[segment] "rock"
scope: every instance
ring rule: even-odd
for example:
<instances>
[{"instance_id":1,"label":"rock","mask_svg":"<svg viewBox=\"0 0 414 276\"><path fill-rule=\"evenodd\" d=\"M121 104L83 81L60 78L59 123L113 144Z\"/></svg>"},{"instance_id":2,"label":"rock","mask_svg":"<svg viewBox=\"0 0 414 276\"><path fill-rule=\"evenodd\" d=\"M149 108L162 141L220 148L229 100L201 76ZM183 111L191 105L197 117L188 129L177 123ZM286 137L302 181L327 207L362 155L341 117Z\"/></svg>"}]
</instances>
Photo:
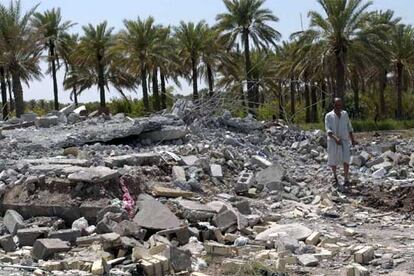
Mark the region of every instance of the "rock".
<instances>
[{"instance_id":1,"label":"rock","mask_svg":"<svg viewBox=\"0 0 414 276\"><path fill-rule=\"evenodd\" d=\"M186 176L184 168L179 166L173 166L172 169L172 176L174 181L182 182L186 182Z\"/></svg>"},{"instance_id":2,"label":"rock","mask_svg":"<svg viewBox=\"0 0 414 276\"><path fill-rule=\"evenodd\" d=\"M215 256L232 256L236 255L238 251L237 248L233 247L234 246L229 246L214 242L206 242L204 245L205 249L207 254Z\"/></svg>"},{"instance_id":3,"label":"rock","mask_svg":"<svg viewBox=\"0 0 414 276\"><path fill-rule=\"evenodd\" d=\"M34 244L32 250L32 255L35 259L40 260L46 260L52 256L56 253L60 253L69 251L71 249L67 242L65 242L59 239L38 239Z\"/></svg>"},{"instance_id":4,"label":"rock","mask_svg":"<svg viewBox=\"0 0 414 276\"><path fill-rule=\"evenodd\" d=\"M14 235L16 234L18 229L21 229L25 227L24 223L23 218L19 213L13 210L10 209L6 211L6 212L3 219L3 222L10 234Z\"/></svg>"},{"instance_id":5,"label":"rock","mask_svg":"<svg viewBox=\"0 0 414 276\"><path fill-rule=\"evenodd\" d=\"M68 229L62 229L64 230L60 230L52 232L48 234L48 238L51 238L60 239L60 240L69 242L72 244L74 244L75 243L77 238L81 236L81 232L80 230Z\"/></svg>"},{"instance_id":6,"label":"rock","mask_svg":"<svg viewBox=\"0 0 414 276\"><path fill-rule=\"evenodd\" d=\"M413 168L414 168L414 153L412 153L410 157L409 166Z\"/></svg>"},{"instance_id":7,"label":"rock","mask_svg":"<svg viewBox=\"0 0 414 276\"><path fill-rule=\"evenodd\" d=\"M255 177L256 181L260 185L266 186L269 191L277 190L281 191L283 189L282 180L284 178L285 172L283 168L278 164L275 164L263 170L258 172Z\"/></svg>"},{"instance_id":8,"label":"rock","mask_svg":"<svg viewBox=\"0 0 414 276\"><path fill-rule=\"evenodd\" d=\"M157 185L152 188L152 192L154 196L163 197L168 197L175 198L180 197L189 198L193 196L193 193L188 191L184 191L179 189L173 189Z\"/></svg>"},{"instance_id":9,"label":"rock","mask_svg":"<svg viewBox=\"0 0 414 276\"><path fill-rule=\"evenodd\" d=\"M305 255L300 255L298 256L298 260L300 264L306 267L314 267L318 265L319 264L319 260L311 254L303 254Z\"/></svg>"},{"instance_id":10,"label":"rock","mask_svg":"<svg viewBox=\"0 0 414 276\"><path fill-rule=\"evenodd\" d=\"M75 111L73 110L76 110L76 106L75 104L71 104L65 107L58 111L64 114L66 116L67 116L71 113Z\"/></svg>"},{"instance_id":11,"label":"rock","mask_svg":"<svg viewBox=\"0 0 414 276\"><path fill-rule=\"evenodd\" d=\"M12 252L16 250L17 246L13 239L14 238L10 235L5 235L1 237L0 238L0 245L3 250L7 252Z\"/></svg>"},{"instance_id":12,"label":"rock","mask_svg":"<svg viewBox=\"0 0 414 276\"><path fill-rule=\"evenodd\" d=\"M368 269L361 265L357 263L354 263L346 267L345 275L348 276L369 276L370 274Z\"/></svg>"},{"instance_id":13,"label":"rock","mask_svg":"<svg viewBox=\"0 0 414 276\"><path fill-rule=\"evenodd\" d=\"M77 114L81 116L87 116L87 113L86 106L83 105L79 107L74 110L73 109L73 113Z\"/></svg>"},{"instance_id":14,"label":"rock","mask_svg":"<svg viewBox=\"0 0 414 276\"><path fill-rule=\"evenodd\" d=\"M181 223L175 215L167 207L150 196L145 194L140 194L138 197L137 203L139 211L135 216L133 220L141 227L149 229L163 230L168 229L175 228L179 227Z\"/></svg>"},{"instance_id":15,"label":"rock","mask_svg":"<svg viewBox=\"0 0 414 276\"><path fill-rule=\"evenodd\" d=\"M70 113L67 117L67 123L70 124L74 124L80 122L82 120L80 115L79 115L75 113Z\"/></svg>"},{"instance_id":16,"label":"rock","mask_svg":"<svg viewBox=\"0 0 414 276\"><path fill-rule=\"evenodd\" d=\"M354 260L356 263L363 264L367 264L374 259L374 248L371 246L366 246L361 249L355 252L354 255Z\"/></svg>"},{"instance_id":17,"label":"rock","mask_svg":"<svg viewBox=\"0 0 414 276\"><path fill-rule=\"evenodd\" d=\"M246 215L250 215L251 213L250 205L248 200L241 199L234 202L232 202L232 206L236 208L241 214Z\"/></svg>"},{"instance_id":18,"label":"rock","mask_svg":"<svg viewBox=\"0 0 414 276\"><path fill-rule=\"evenodd\" d=\"M219 179L223 178L223 176L222 167L220 165L216 164L211 164L210 167L210 176L212 177L219 178Z\"/></svg>"},{"instance_id":19,"label":"rock","mask_svg":"<svg viewBox=\"0 0 414 276\"><path fill-rule=\"evenodd\" d=\"M126 236L133 237L139 240L144 240L146 234L146 230L145 229L141 229L138 224L132 221L126 220L119 222L114 228L114 232L118 234L122 237L122 236Z\"/></svg>"},{"instance_id":20,"label":"rock","mask_svg":"<svg viewBox=\"0 0 414 276\"><path fill-rule=\"evenodd\" d=\"M174 240L178 241L180 245L184 245L188 243L190 238L190 234L189 230L187 226L177 228L164 230L157 233L158 235L165 236L168 240L172 241Z\"/></svg>"},{"instance_id":21,"label":"rock","mask_svg":"<svg viewBox=\"0 0 414 276\"><path fill-rule=\"evenodd\" d=\"M21 115L21 120L24 122L35 122L37 117L37 114L36 114L32 112L28 112L30 113L25 113Z\"/></svg>"},{"instance_id":22,"label":"rock","mask_svg":"<svg viewBox=\"0 0 414 276\"><path fill-rule=\"evenodd\" d=\"M121 214L121 215L116 222L120 222L123 220L129 220L127 212L119 206L115 205L109 205L98 211L96 221L101 221L107 213Z\"/></svg>"},{"instance_id":23,"label":"rock","mask_svg":"<svg viewBox=\"0 0 414 276\"><path fill-rule=\"evenodd\" d=\"M278 233L285 233L291 237L297 240L304 240L312 234L313 232L312 230L300 224L295 223L293 224L285 224L275 225L268 229L258 234L255 239L259 241L268 241L270 236L273 234Z\"/></svg>"},{"instance_id":24,"label":"rock","mask_svg":"<svg viewBox=\"0 0 414 276\"><path fill-rule=\"evenodd\" d=\"M18 238L20 247L21 246L33 246L33 245L37 239L42 238L46 238L51 228L47 227L35 227L37 228L33 228L19 229L16 234Z\"/></svg>"},{"instance_id":25,"label":"rock","mask_svg":"<svg viewBox=\"0 0 414 276\"><path fill-rule=\"evenodd\" d=\"M383 163L385 161L383 157L380 157L378 158L366 163L366 167L370 168L371 167L375 165Z\"/></svg>"},{"instance_id":26,"label":"rock","mask_svg":"<svg viewBox=\"0 0 414 276\"><path fill-rule=\"evenodd\" d=\"M253 173L248 171L242 171L239 176L234 190L236 194L240 195L244 195L248 193L248 191L254 183L255 180L254 177Z\"/></svg>"},{"instance_id":27,"label":"rock","mask_svg":"<svg viewBox=\"0 0 414 276\"><path fill-rule=\"evenodd\" d=\"M379 169L374 172L373 172L372 176L375 178L383 178L387 173L387 172L385 168L381 168Z\"/></svg>"},{"instance_id":28,"label":"rock","mask_svg":"<svg viewBox=\"0 0 414 276\"><path fill-rule=\"evenodd\" d=\"M214 217L212 221L214 225L220 229L220 230L225 231L232 226L237 224L237 216L231 210L227 210L223 212L218 214Z\"/></svg>"},{"instance_id":29,"label":"rock","mask_svg":"<svg viewBox=\"0 0 414 276\"><path fill-rule=\"evenodd\" d=\"M88 221L83 217L81 217L73 222L72 225L71 229L76 230L82 231L81 232L81 233L89 226Z\"/></svg>"},{"instance_id":30,"label":"rock","mask_svg":"<svg viewBox=\"0 0 414 276\"><path fill-rule=\"evenodd\" d=\"M393 167L392 163L388 162L382 162L384 163L377 164L372 166L372 170L376 170L374 171L384 168L386 171Z\"/></svg>"},{"instance_id":31,"label":"rock","mask_svg":"<svg viewBox=\"0 0 414 276\"><path fill-rule=\"evenodd\" d=\"M187 156L182 156L181 158L183 165L188 166L194 166L197 162L200 159L196 156L194 155L191 155Z\"/></svg>"},{"instance_id":32,"label":"rock","mask_svg":"<svg viewBox=\"0 0 414 276\"><path fill-rule=\"evenodd\" d=\"M65 156L69 156L71 155L77 157L79 154L79 149L76 147L68 147L70 148L65 148L63 152L64 157Z\"/></svg>"},{"instance_id":33,"label":"rock","mask_svg":"<svg viewBox=\"0 0 414 276\"><path fill-rule=\"evenodd\" d=\"M249 239L245 237L238 237L234 242L234 246L240 247L244 246L248 244Z\"/></svg>"},{"instance_id":34,"label":"rock","mask_svg":"<svg viewBox=\"0 0 414 276\"><path fill-rule=\"evenodd\" d=\"M158 165L161 159L161 157L159 154L151 152L146 152L148 153L140 153L134 154L124 155L109 157L105 159L105 164L106 164L111 167L117 167L121 168L126 165L133 166L145 166Z\"/></svg>"},{"instance_id":35,"label":"rock","mask_svg":"<svg viewBox=\"0 0 414 276\"><path fill-rule=\"evenodd\" d=\"M68 179L73 182L78 182L97 183L106 181L117 178L119 175L117 171L101 166L96 167L84 168L76 172L72 173L68 175Z\"/></svg>"},{"instance_id":36,"label":"rock","mask_svg":"<svg viewBox=\"0 0 414 276\"><path fill-rule=\"evenodd\" d=\"M38 117L35 122L35 124L37 127L44 128L48 128L52 126L57 125L59 122L59 117L57 116L48 116L44 117Z\"/></svg>"},{"instance_id":37,"label":"rock","mask_svg":"<svg viewBox=\"0 0 414 276\"><path fill-rule=\"evenodd\" d=\"M272 166L272 162L271 162L265 158L257 155L253 155L255 156L252 156L251 161L252 163L257 165L262 168L267 168L271 166Z\"/></svg>"},{"instance_id":38,"label":"rock","mask_svg":"<svg viewBox=\"0 0 414 276\"><path fill-rule=\"evenodd\" d=\"M183 250L179 249L176 247L170 247L169 258L170 263L172 267L175 272L188 271L192 270L191 269L191 262L192 264L191 257L191 252L188 250Z\"/></svg>"},{"instance_id":39,"label":"rock","mask_svg":"<svg viewBox=\"0 0 414 276\"><path fill-rule=\"evenodd\" d=\"M313 245L315 246L319 243L321 235L319 232L316 231L311 234L311 235L306 238L305 243L309 245Z\"/></svg>"},{"instance_id":40,"label":"rock","mask_svg":"<svg viewBox=\"0 0 414 276\"><path fill-rule=\"evenodd\" d=\"M93 262L91 270L92 275L103 275L109 272L109 267L105 259L104 258L100 258L99 260Z\"/></svg>"}]
</instances>

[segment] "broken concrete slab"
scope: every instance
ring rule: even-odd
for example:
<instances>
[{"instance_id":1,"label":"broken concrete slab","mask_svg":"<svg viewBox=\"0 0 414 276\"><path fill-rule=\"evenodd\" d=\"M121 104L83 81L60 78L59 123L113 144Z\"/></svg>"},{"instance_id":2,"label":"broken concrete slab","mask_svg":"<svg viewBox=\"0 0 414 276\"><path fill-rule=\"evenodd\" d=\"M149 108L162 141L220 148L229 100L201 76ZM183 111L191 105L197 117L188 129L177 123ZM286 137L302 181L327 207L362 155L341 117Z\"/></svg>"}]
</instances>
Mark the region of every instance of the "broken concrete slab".
<instances>
[{"instance_id":1,"label":"broken concrete slab","mask_svg":"<svg viewBox=\"0 0 414 276\"><path fill-rule=\"evenodd\" d=\"M265 158L261 156L257 155L253 155L255 156L252 156L251 161L252 163L257 165L262 168L264 168L264 169L269 167L272 166L273 163Z\"/></svg>"},{"instance_id":2,"label":"broken concrete slab","mask_svg":"<svg viewBox=\"0 0 414 276\"><path fill-rule=\"evenodd\" d=\"M190 198L194 195L192 192L180 190L181 189L176 189L164 187L157 185L152 188L152 192L154 196L162 197L166 197L177 198L177 197Z\"/></svg>"},{"instance_id":3,"label":"broken concrete slab","mask_svg":"<svg viewBox=\"0 0 414 276\"><path fill-rule=\"evenodd\" d=\"M234 213L234 212L230 210L227 210L223 212L218 214L214 217L212 221L214 225L220 229L220 230L225 231L232 226L237 224L237 217Z\"/></svg>"},{"instance_id":4,"label":"broken concrete slab","mask_svg":"<svg viewBox=\"0 0 414 276\"><path fill-rule=\"evenodd\" d=\"M13 239L14 238L10 235L5 235L1 237L0 238L0 245L3 250L7 252L12 252L16 250L17 246Z\"/></svg>"},{"instance_id":5,"label":"broken concrete slab","mask_svg":"<svg viewBox=\"0 0 414 276\"><path fill-rule=\"evenodd\" d=\"M32 165L40 165L44 164L45 165L49 164L53 165L57 164L58 165L67 165L83 167L88 167L91 165L91 161L86 159L68 158L42 158L38 159L24 159L21 161Z\"/></svg>"},{"instance_id":6,"label":"broken concrete slab","mask_svg":"<svg viewBox=\"0 0 414 276\"><path fill-rule=\"evenodd\" d=\"M61 239L62 241L66 241L71 243L71 244L75 243L77 238L81 236L81 231L72 229L61 229L63 230L59 230L52 232L51 231L48 235L48 238L52 238Z\"/></svg>"},{"instance_id":7,"label":"broken concrete slab","mask_svg":"<svg viewBox=\"0 0 414 276\"><path fill-rule=\"evenodd\" d=\"M319 260L314 256L311 254L303 254L298 256L298 260L300 264L306 267L314 267L318 265L319 264Z\"/></svg>"},{"instance_id":8,"label":"broken concrete slab","mask_svg":"<svg viewBox=\"0 0 414 276\"><path fill-rule=\"evenodd\" d=\"M184 168L179 166L173 166L172 169L172 177L174 181L181 182L185 182L186 180L186 176Z\"/></svg>"},{"instance_id":9,"label":"broken concrete slab","mask_svg":"<svg viewBox=\"0 0 414 276\"><path fill-rule=\"evenodd\" d=\"M41 117L37 117L35 123L36 126L42 128L49 128L58 124L59 122L59 117L57 116L45 116Z\"/></svg>"},{"instance_id":10,"label":"broken concrete slab","mask_svg":"<svg viewBox=\"0 0 414 276\"><path fill-rule=\"evenodd\" d=\"M259 241L267 241L269 240L271 235L273 234L280 233L285 233L291 237L299 241L304 240L308 237L313 233L313 231L305 226L304 226L300 224L295 223L291 224L283 224L275 225L268 229L258 234L255 239Z\"/></svg>"},{"instance_id":11,"label":"broken concrete slab","mask_svg":"<svg viewBox=\"0 0 414 276\"><path fill-rule=\"evenodd\" d=\"M152 197L148 195L144 194L140 194L138 197L137 203L139 211L135 216L133 220L141 227L149 229L163 230L168 229L175 228L179 227L181 223L175 215L175 214L171 212L169 208L156 200Z\"/></svg>"},{"instance_id":12,"label":"broken concrete slab","mask_svg":"<svg viewBox=\"0 0 414 276\"><path fill-rule=\"evenodd\" d=\"M60 253L69 251L71 248L68 243L63 241L59 239L38 239L34 244L32 250L32 255L35 259L40 260L46 260L51 257L56 253Z\"/></svg>"},{"instance_id":13,"label":"broken concrete slab","mask_svg":"<svg viewBox=\"0 0 414 276\"><path fill-rule=\"evenodd\" d=\"M157 153L148 152L146 153L140 153L134 154L124 155L109 157L105 159L105 163L107 166L114 167L123 167L124 165L133 166L145 166L158 165L161 159L161 156Z\"/></svg>"},{"instance_id":14,"label":"broken concrete slab","mask_svg":"<svg viewBox=\"0 0 414 276\"><path fill-rule=\"evenodd\" d=\"M283 188L282 181L285 175L285 170L278 164L273 164L267 168L260 171L256 174L255 178L257 182L259 185L263 185L265 188L266 186L269 191L276 190L282 190Z\"/></svg>"},{"instance_id":15,"label":"broken concrete slab","mask_svg":"<svg viewBox=\"0 0 414 276\"><path fill-rule=\"evenodd\" d=\"M194 166L199 159L197 156L193 155L188 155L190 156L181 156L182 164L186 166Z\"/></svg>"},{"instance_id":16,"label":"broken concrete slab","mask_svg":"<svg viewBox=\"0 0 414 276\"><path fill-rule=\"evenodd\" d=\"M165 237L169 240L171 241L175 240L179 242L180 245L184 245L188 243L190 238L190 233L188 227L189 226L182 226L184 227L180 227L171 229L164 230L157 232L157 234Z\"/></svg>"},{"instance_id":17,"label":"broken concrete slab","mask_svg":"<svg viewBox=\"0 0 414 276\"><path fill-rule=\"evenodd\" d=\"M35 228L30 228L20 229L17 231L16 236L18 237L19 245L22 246L33 246L33 245L37 239L42 238L47 238L50 228L48 227L33 227Z\"/></svg>"},{"instance_id":18,"label":"broken concrete slab","mask_svg":"<svg viewBox=\"0 0 414 276\"><path fill-rule=\"evenodd\" d=\"M222 167L220 165L216 164L211 164L210 167L210 176L213 177L220 179L223 178L223 174Z\"/></svg>"},{"instance_id":19,"label":"broken concrete slab","mask_svg":"<svg viewBox=\"0 0 414 276\"><path fill-rule=\"evenodd\" d=\"M76 172L74 172L68 175L68 179L73 182L80 182L95 183L104 182L109 180L116 179L119 175L119 173L115 170L110 169L106 167L100 166L96 167L83 168Z\"/></svg>"},{"instance_id":20,"label":"broken concrete slab","mask_svg":"<svg viewBox=\"0 0 414 276\"><path fill-rule=\"evenodd\" d=\"M10 234L15 235L19 229L21 229L25 227L24 220L23 222L23 218L18 212L9 209L6 212L3 219L3 222Z\"/></svg>"},{"instance_id":21,"label":"broken concrete slab","mask_svg":"<svg viewBox=\"0 0 414 276\"><path fill-rule=\"evenodd\" d=\"M140 140L141 139L148 139L154 142L157 142L175 140L180 139L185 137L187 133L186 128L182 126L175 126L167 125L162 127L160 130L151 131L149 132L145 132L139 135Z\"/></svg>"}]
</instances>

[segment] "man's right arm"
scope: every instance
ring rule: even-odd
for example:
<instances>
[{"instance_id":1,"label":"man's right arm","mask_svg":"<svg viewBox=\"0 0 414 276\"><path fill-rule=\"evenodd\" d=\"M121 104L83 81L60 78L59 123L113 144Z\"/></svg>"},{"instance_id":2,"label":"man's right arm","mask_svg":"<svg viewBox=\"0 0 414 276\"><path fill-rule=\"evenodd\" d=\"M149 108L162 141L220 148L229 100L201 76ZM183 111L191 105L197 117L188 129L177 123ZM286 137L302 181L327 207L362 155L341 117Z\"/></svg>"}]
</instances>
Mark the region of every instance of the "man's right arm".
<instances>
[{"instance_id":1,"label":"man's right arm","mask_svg":"<svg viewBox=\"0 0 414 276\"><path fill-rule=\"evenodd\" d=\"M333 131L333 125L331 115L330 117L328 112L325 117L325 125L326 131L329 137L331 137L338 145L342 143L338 137L337 138Z\"/></svg>"}]
</instances>

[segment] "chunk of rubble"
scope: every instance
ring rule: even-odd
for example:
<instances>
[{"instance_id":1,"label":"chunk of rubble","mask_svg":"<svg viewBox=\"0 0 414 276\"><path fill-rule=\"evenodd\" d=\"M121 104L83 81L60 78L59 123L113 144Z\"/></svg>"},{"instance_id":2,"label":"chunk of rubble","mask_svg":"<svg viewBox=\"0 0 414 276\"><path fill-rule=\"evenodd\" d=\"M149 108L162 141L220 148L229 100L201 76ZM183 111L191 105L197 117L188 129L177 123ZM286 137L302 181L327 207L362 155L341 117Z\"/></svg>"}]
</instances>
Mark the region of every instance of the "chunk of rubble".
<instances>
[{"instance_id":1,"label":"chunk of rubble","mask_svg":"<svg viewBox=\"0 0 414 276\"><path fill-rule=\"evenodd\" d=\"M272 191L276 190L280 191L283 189L282 180L283 179L285 174L285 170L278 164L274 164L258 172L255 177L256 180L259 185L263 185L265 187L270 191Z\"/></svg>"},{"instance_id":2,"label":"chunk of rubble","mask_svg":"<svg viewBox=\"0 0 414 276\"><path fill-rule=\"evenodd\" d=\"M6 211L6 212L3 219L3 222L10 234L15 235L19 229L21 229L25 227L24 220L23 222L23 217L17 212L13 210L10 209Z\"/></svg>"},{"instance_id":3,"label":"chunk of rubble","mask_svg":"<svg viewBox=\"0 0 414 276\"><path fill-rule=\"evenodd\" d=\"M179 227L181 223L174 213L171 212L169 208L156 200L150 196L145 194L140 194L138 197L137 203L139 210L135 216L133 220L141 227L149 229L162 230L168 229L175 228Z\"/></svg>"},{"instance_id":4,"label":"chunk of rubble","mask_svg":"<svg viewBox=\"0 0 414 276\"><path fill-rule=\"evenodd\" d=\"M69 251L71 248L68 243L63 241L59 239L38 239L34 244L32 250L32 255L35 259L40 260L46 260L51 257L55 254Z\"/></svg>"},{"instance_id":5,"label":"chunk of rubble","mask_svg":"<svg viewBox=\"0 0 414 276\"><path fill-rule=\"evenodd\" d=\"M305 226L304 226L300 224L294 223L292 224L283 224L275 225L264 231L258 234L255 239L259 241L267 241L269 240L271 235L277 233L285 233L289 236L297 240L302 241L309 237L313 232L313 231Z\"/></svg>"},{"instance_id":6,"label":"chunk of rubble","mask_svg":"<svg viewBox=\"0 0 414 276\"><path fill-rule=\"evenodd\" d=\"M73 182L77 182L98 183L103 182L117 178L119 175L117 171L101 166L97 166L99 167L95 167L83 168L76 172L74 172L68 175L68 179Z\"/></svg>"},{"instance_id":7,"label":"chunk of rubble","mask_svg":"<svg viewBox=\"0 0 414 276\"><path fill-rule=\"evenodd\" d=\"M154 196L162 197L166 197L177 198L177 197L190 198L193 196L193 193L188 191L184 191L179 189L175 189L164 187L157 185L152 188L152 192Z\"/></svg>"}]
</instances>

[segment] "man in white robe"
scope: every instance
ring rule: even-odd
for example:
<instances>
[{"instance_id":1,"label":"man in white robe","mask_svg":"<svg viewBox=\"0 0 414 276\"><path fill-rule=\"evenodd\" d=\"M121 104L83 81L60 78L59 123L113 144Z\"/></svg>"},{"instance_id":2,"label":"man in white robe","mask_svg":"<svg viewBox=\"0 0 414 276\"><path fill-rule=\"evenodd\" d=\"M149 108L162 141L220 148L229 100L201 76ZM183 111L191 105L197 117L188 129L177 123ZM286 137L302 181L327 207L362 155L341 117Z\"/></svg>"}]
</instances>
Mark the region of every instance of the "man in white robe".
<instances>
[{"instance_id":1,"label":"man in white robe","mask_svg":"<svg viewBox=\"0 0 414 276\"><path fill-rule=\"evenodd\" d=\"M353 134L353 129L348 115L346 111L342 110L342 100L339 98L334 98L334 109L325 115L325 125L328 138L328 164L332 169L336 186L340 187L338 182L337 171L337 166L343 164L345 182L344 183L345 188L350 184L349 179L350 150L350 144L355 145L356 143Z\"/></svg>"}]
</instances>

